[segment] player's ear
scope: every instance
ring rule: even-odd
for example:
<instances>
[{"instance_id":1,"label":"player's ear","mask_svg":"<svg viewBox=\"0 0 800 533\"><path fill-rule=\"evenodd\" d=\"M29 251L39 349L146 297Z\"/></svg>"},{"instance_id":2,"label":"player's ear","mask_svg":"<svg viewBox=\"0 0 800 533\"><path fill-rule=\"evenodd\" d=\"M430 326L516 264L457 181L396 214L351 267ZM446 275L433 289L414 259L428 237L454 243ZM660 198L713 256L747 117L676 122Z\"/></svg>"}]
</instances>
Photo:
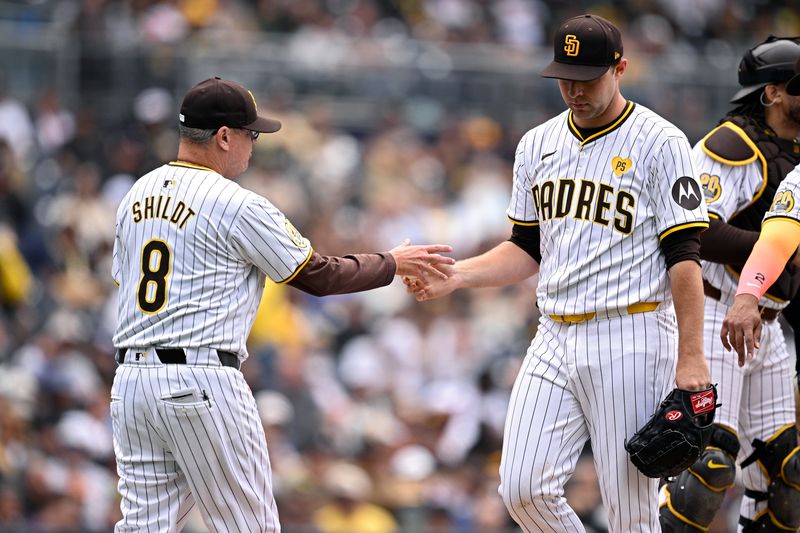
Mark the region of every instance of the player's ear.
<instances>
[{"instance_id":1,"label":"player's ear","mask_svg":"<svg viewBox=\"0 0 800 533\"><path fill-rule=\"evenodd\" d=\"M213 139L222 150L227 151L230 149L230 140L233 133L231 129L225 126L221 126L213 138Z\"/></svg>"},{"instance_id":2,"label":"player's ear","mask_svg":"<svg viewBox=\"0 0 800 533\"><path fill-rule=\"evenodd\" d=\"M614 75L618 78L622 76L625 72L627 68L628 64L627 58L623 57L614 65Z\"/></svg>"},{"instance_id":3,"label":"player's ear","mask_svg":"<svg viewBox=\"0 0 800 533\"><path fill-rule=\"evenodd\" d=\"M773 84L769 84L764 87L763 91L762 102L765 106L773 105L775 103L779 103L782 97L782 93L785 92L785 84L781 86ZM780 91L781 87L783 87L784 91Z\"/></svg>"}]
</instances>

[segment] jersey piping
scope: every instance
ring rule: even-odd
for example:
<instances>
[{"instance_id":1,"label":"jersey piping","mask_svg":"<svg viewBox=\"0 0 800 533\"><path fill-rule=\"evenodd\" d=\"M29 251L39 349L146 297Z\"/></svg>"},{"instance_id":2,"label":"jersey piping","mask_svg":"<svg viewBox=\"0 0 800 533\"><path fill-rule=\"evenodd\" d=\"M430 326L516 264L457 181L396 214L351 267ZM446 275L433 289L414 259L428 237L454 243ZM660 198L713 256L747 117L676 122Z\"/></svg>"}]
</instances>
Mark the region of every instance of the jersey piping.
<instances>
[{"instance_id":1,"label":"jersey piping","mask_svg":"<svg viewBox=\"0 0 800 533\"><path fill-rule=\"evenodd\" d=\"M667 229L659 235L659 240L662 240L669 235L677 231L693 227L700 227L706 230L709 226L709 224L705 222L690 222L688 223L680 224Z\"/></svg>"},{"instance_id":2,"label":"jersey piping","mask_svg":"<svg viewBox=\"0 0 800 533\"><path fill-rule=\"evenodd\" d=\"M763 222L762 227L771 221L779 219L786 220L800 226L800 222L795 218L783 215L773 215L771 216L767 216Z\"/></svg>"},{"instance_id":3,"label":"jersey piping","mask_svg":"<svg viewBox=\"0 0 800 533\"><path fill-rule=\"evenodd\" d=\"M171 161L167 165L194 169L203 170L213 172L217 172L212 169L208 167L193 164L181 161Z\"/></svg>"},{"instance_id":4,"label":"jersey piping","mask_svg":"<svg viewBox=\"0 0 800 533\"><path fill-rule=\"evenodd\" d=\"M313 248L309 247L308 255L306 258L289 277L281 281L277 282L277 284L285 284L289 282L296 277L309 261L313 253Z\"/></svg>"},{"instance_id":5,"label":"jersey piping","mask_svg":"<svg viewBox=\"0 0 800 533\"><path fill-rule=\"evenodd\" d=\"M536 221L521 221L513 218L509 216L508 219L515 224L523 226L538 226L540 222Z\"/></svg>"},{"instance_id":6,"label":"jersey piping","mask_svg":"<svg viewBox=\"0 0 800 533\"><path fill-rule=\"evenodd\" d=\"M582 146L603 136L606 135L619 127L630 115L635 106L635 103L631 101L627 101L626 107L618 118L608 127L585 138L584 138L579 129L575 124L573 120L573 112L570 110L568 114L568 130L580 141L580 145Z\"/></svg>"}]
</instances>

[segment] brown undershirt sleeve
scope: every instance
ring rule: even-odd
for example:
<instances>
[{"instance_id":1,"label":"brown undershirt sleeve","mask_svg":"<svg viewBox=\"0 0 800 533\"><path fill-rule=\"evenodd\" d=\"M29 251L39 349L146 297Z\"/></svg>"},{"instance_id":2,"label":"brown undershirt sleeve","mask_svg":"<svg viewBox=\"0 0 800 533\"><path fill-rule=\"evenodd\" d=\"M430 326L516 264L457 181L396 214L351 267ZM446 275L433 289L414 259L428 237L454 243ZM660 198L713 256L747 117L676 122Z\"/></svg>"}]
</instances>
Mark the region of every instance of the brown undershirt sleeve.
<instances>
[{"instance_id":1,"label":"brown undershirt sleeve","mask_svg":"<svg viewBox=\"0 0 800 533\"><path fill-rule=\"evenodd\" d=\"M692 227L677 231L663 238L659 244L665 257L667 270L677 263L688 260L693 260L700 265L700 235L702 230L700 228Z\"/></svg>"},{"instance_id":2,"label":"brown undershirt sleeve","mask_svg":"<svg viewBox=\"0 0 800 533\"><path fill-rule=\"evenodd\" d=\"M320 296L358 292L364 291L388 285L392 281L396 271L396 264L393 256L388 252L365 254L355 254L343 256L324 256L314 252L308 262L288 284L303 291L316 296Z\"/></svg>"},{"instance_id":3,"label":"brown undershirt sleeve","mask_svg":"<svg viewBox=\"0 0 800 533\"><path fill-rule=\"evenodd\" d=\"M511 237L508 240L518 246L532 257L537 263L541 263L540 238L540 230L538 225L525 226L527 225L514 224Z\"/></svg>"},{"instance_id":4,"label":"brown undershirt sleeve","mask_svg":"<svg viewBox=\"0 0 800 533\"><path fill-rule=\"evenodd\" d=\"M715 218L711 218L709 227L700 238L700 258L711 262L727 264L744 264L749 256L759 236L759 232L741 229Z\"/></svg>"}]
</instances>

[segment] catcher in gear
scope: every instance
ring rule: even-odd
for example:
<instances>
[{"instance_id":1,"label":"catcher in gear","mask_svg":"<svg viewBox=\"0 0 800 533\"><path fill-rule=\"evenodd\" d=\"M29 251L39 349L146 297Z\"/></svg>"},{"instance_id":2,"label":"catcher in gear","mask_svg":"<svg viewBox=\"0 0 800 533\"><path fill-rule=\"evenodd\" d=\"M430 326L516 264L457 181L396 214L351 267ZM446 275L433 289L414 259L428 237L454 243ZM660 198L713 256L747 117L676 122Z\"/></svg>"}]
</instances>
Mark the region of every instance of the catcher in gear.
<instances>
[{"instance_id":1,"label":"catcher in gear","mask_svg":"<svg viewBox=\"0 0 800 533\"><path fill-rule=\"evenodd\" d=\"M625 447L629 454L634 465L645 475L652 478L667 478L677 475L692 465L707 445L710 437L716 408L717 391L715 385L703 391L689 391L677 388L671 391L645 426L639 429L633 437L625 442Z\"/></svg>"},{"instance_id":2,"label":"catcher in gear","mask_svg":"<svg viewBox=\"0 0 800 533\"><path fill-rule=\"evenodd\" d=\"M766 233L791 234L775 227L783 217L793 218L794 191L784 187L800 160L800 150L795 139L800 128L800 99L790 88L796 60L800 59L800 46L797 39L770 37L744 53L739 66L740 89L731 100L735 106L693 150L694 166L702 184L710 219L710 228L700 236L705 298L704 343L713 378L718 382L722 405L719 409L708 446L692 467L662 488L660 509L662 529L667 533L707 531L728 489L735 481L737 459L741 466L741 480L746 490L740 508L741 531L796 531L800 525L800 489L784 484L779 471L785 464L787 474L800 467L800 456L796 447L791 356L778 317L800 288L800 270L785 260L778 265L777 253L770 254L781 275L756 304L763 331L758 357L741 367L719 341L726 312L733 302L744 264L758 238Z\"/></svg>"}]
</instances>

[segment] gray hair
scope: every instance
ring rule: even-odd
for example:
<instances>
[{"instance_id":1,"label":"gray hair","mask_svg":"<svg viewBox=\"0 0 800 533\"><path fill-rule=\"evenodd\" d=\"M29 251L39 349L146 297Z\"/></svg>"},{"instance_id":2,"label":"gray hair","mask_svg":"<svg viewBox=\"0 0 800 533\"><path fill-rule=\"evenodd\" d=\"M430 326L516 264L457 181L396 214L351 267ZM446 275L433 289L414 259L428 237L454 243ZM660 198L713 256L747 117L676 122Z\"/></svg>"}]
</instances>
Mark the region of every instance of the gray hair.
<instances>
[{"instance_id":1,"label":"gray hair","mask_svg":"<svg viewBox=\"0 0 800 533\"><path fill-rule=\"evenodd\" d=\"M206 129L192 128L179 124L179 134L180 138L194 144L198 144L202 145L208 143L216 132L214 129Z\"/></svg>"}]
</instances>

